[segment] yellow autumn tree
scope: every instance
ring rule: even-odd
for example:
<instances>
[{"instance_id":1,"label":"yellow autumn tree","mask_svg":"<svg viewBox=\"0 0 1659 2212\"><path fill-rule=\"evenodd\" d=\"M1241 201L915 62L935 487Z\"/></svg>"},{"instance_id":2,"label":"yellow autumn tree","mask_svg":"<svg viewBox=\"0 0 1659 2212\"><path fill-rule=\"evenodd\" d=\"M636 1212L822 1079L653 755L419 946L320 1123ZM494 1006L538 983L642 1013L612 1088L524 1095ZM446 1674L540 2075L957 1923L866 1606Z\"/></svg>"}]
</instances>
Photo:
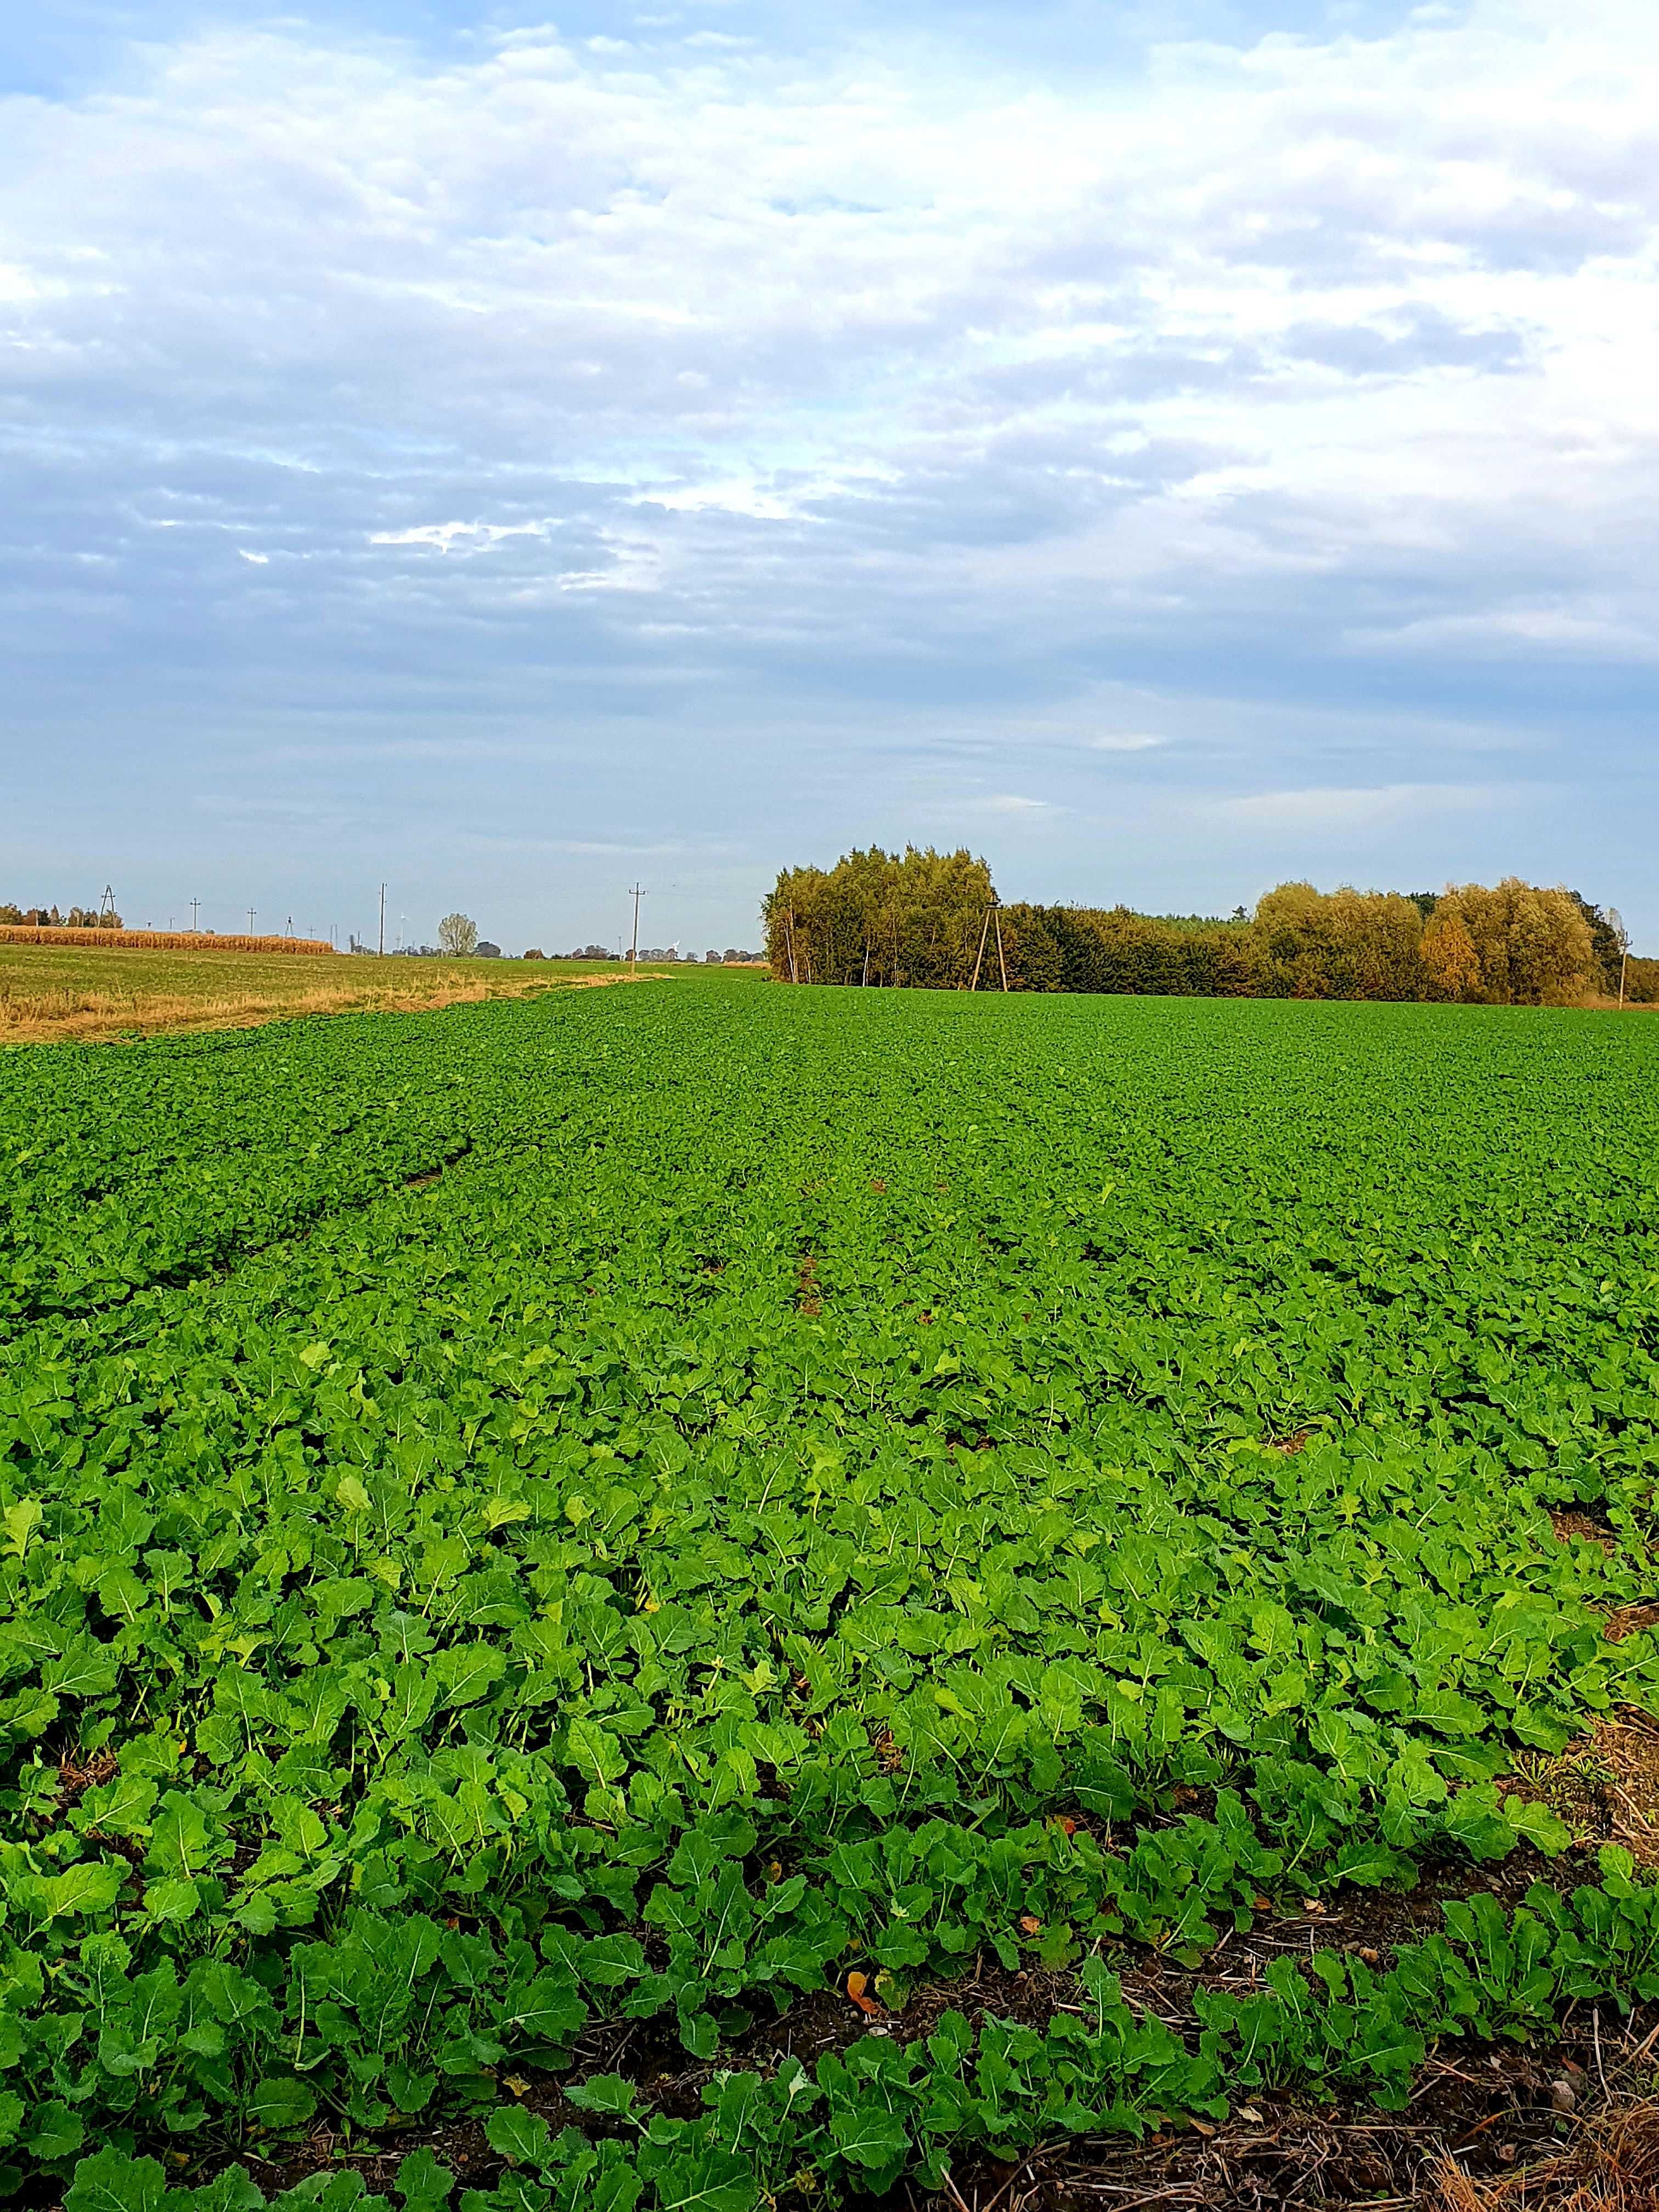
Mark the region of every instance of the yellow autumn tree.
<instances>
[{"instance_id":1,"label":"yellow autumn tree","mask_svg":"<svg viewBox=\"0 0 1659 2212\"><path fill-rule=\"evenodd\" d=\"M1479 1000L1482 994L1482 972L1480 958L1468 927L1457 911L1443 902L1431 917L1423 932L1419 950L1429 997L1455 1003Z\"/></svg>"},{"instance_id":2,"label":"yellow autumn tree","mask_svg":"<svg viewBox=\"0 0 1659 2212\"><path fill-rule=\"evenodd\" d=\"M1449 886L1436 907L1430 928L1444 929L1449 960L1459 946L1453 925L1460 925L1480 966L1480 988L1458 994L1498 1005L1563 1005L1586 999L1597 987L1598 973L1593 938L1580 907L1565 888L1544 888L1510 877L1495 886Z\"/></svg>"},{"instance_id":3,"label":"yellow autumn tree","mask_svg":"<svg viewBox=\"0 0 1659 2212\"><path fill-rule=\"evenodd\" d=\"M1358 890L1348 884L1324 894L1305 881L1280 884L1258 902L1251 931L1263 995L1319 999L1413 1000L1425 994L1419 954L1423 918L1415 902L1399 894Z\"/></svg>"}]
</instances>

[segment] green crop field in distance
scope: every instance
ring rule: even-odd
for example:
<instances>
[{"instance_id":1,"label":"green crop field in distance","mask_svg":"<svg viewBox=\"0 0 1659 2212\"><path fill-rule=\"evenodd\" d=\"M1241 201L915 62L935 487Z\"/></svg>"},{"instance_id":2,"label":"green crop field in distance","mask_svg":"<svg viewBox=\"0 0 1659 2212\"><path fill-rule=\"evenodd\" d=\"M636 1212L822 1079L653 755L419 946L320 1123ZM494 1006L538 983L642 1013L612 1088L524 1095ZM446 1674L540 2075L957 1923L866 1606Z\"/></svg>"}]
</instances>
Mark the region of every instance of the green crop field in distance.
<instances>
[{"instance_id":1,"label":"green crop field in distance","mask_svg":"<svg viewBox=\"0 0 1659 2212\"><path fill-rule=\"evenodd\" d=\"M0 1057L0 2180L72 2212L246 2212L263 2200L244 2167L326 2133L335 2160L412 2140L388 2203L461 2212L726 2212L939 2182L953 2161L1203 2120L1270 2089L1407 2107L1427 2054L1452 2037L1550 2039L1565 2011L1659 1998L1659 1895L1627 1850L1583 1848L1536 1782L1598 1722L1659 1699L1652 1545L1659 1313L1659 1028L1589 1016L1462 1008L647 987ZM1382 1949L1314 1942L1314 1911L1414 1891L1431 1875L1449 1899ZM791 2025L833 1999L846 2029L804 2064ZM462 2176L431 2148L470 2115L489 2145ZM344 2171L283 2203L345 2208L363 2185ZM1253 1931L1289 1913L1306 1940L1255 1952ZM1152 1962L1163 1998L1148 2011L1130 1984Z\"/></svg>"}]
</instances>

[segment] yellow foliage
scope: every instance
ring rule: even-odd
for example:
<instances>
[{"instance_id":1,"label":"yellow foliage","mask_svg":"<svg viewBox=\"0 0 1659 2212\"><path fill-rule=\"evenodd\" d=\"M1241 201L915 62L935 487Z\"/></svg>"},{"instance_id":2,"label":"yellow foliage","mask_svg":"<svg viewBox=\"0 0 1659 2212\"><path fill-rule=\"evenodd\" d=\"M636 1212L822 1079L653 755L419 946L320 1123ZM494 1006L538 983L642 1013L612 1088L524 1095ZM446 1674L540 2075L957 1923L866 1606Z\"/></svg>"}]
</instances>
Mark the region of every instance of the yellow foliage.
<instances>
[{"instance_id":1,"label":"yellow foliage","mask_svg":"<svg viewBox=\"0 0 1659 2212\"><path fill-rule=\"evenodd\" d=\"M1482 987L1482 970L1474 944L1459 913L1444 904L1434 913L1424 930L1419 950L1430 997L1455 1002L1480 999Z\"/></svg>"},{"instance_id":2,"label":"yellow foliage","mask_svg":"<svg viewBox=\"0 0 1659 2212\"><path fill-rule=\"evenodd\" d=\"M1434 921L1448 929L1460 924L1480 966L1479 990L1459 993L1498 1005L1561 1005L1584 1000L1596 988L1598 978L1593 939L1583 914L1565 889L1545 889L1511 877L1492 887L1473 884L1449 887L1436 909Z\"/></svg>"}]
</instances>

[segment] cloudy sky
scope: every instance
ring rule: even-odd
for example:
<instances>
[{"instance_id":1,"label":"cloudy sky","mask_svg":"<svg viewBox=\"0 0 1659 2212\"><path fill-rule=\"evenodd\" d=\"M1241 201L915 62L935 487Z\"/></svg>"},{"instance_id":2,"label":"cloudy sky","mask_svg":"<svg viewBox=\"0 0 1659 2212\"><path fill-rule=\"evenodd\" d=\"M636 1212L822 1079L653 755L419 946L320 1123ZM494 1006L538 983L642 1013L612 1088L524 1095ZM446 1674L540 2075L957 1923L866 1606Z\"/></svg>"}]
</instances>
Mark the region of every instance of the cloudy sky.
<instances>
[{"instance_id":1,"label":"cloudy sky","mask_svg":"<svg viewBox=\"0 0 1659 2212\"><path fill-rule=\"evenodd\" d=\"M1650 0L577 0L556 14L459 0L317 0L278 15L238 0L42 0L0 47L1 648L0 898L88 899L112 880L129 922L182 919L366 930L384 877L392 928L420 939L458 904L511 950L616 933L638 879L649 943L751 942L758 895L781 863L832 858L853 842L967 843L990 858L1004 895L1221 912L1287 875L1416 888L1516 870L1616 902L1654 951L1659 339L1659 12Z\"/></svg>"}]
</instances>

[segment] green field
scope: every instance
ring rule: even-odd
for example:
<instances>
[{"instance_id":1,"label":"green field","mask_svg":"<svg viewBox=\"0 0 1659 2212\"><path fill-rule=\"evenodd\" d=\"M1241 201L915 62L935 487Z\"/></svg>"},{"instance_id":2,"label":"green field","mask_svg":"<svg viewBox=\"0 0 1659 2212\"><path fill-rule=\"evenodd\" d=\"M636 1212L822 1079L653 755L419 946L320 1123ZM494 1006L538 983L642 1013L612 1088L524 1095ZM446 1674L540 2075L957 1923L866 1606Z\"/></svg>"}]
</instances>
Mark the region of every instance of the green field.
<instances>
[{"instance_id":1,"label":"green field","mask_svg":"<svg viewBox=\"0 0 1659 2212\"><path fill-rule=\"evenodd\" d=\"M477 2212L747 2212L768 2196L813 2204L1060 2142L1107 2142L1273 2095L1404 2106L1437 2044L1553 2035L1561 2014L1659 1997L1659 1892L1553 1787L1591 1725L1659 1708L1653 1540L1659 1357L1659 1028L1583 1013L760 988L614 989L0 1058L3 1514L0 2124L10 2185L82 2212L250 2207L283 2164L400 2147L394 2203ZM361 2180L341 2172L290 2203L345 2207Z\"/></svg>"}]
</instances>

